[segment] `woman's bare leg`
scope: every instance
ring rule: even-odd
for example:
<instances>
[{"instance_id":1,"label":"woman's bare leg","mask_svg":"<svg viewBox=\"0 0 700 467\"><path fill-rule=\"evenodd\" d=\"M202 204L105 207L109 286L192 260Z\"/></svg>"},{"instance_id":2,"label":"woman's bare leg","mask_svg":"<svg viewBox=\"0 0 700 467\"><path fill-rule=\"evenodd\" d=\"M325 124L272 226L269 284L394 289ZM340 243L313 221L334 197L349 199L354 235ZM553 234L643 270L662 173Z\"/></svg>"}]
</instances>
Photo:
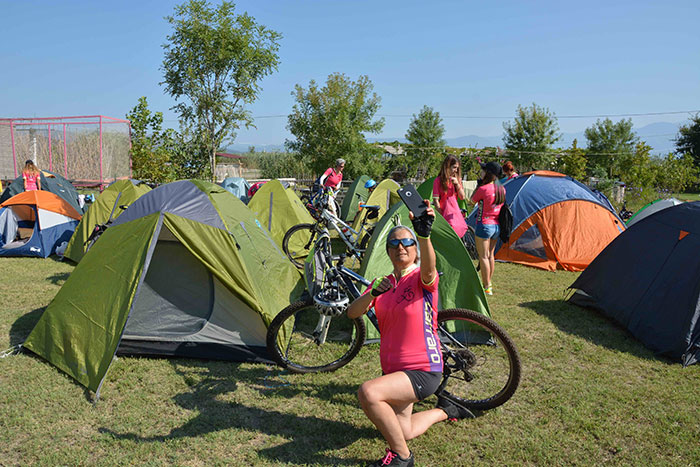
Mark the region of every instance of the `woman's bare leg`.
<instances>
[{"instance_id":1,"label":"woman's bare leg","mask_svg":"<svg viewBox=\"0 0 700 467\"><path fill-rule=\"evenodd\" d=\"M417 401L412 385L407 375L403 372L399 371L370 380L362 384L358 392L358 396L362 409L388 442L390 449L398 453L401 457L406 458L410 456L410 451L406 443L403 427L397 414L401 414L405 424L406 414L411 414L413 407L413 403Z\"/></svg>"}]
</instances>

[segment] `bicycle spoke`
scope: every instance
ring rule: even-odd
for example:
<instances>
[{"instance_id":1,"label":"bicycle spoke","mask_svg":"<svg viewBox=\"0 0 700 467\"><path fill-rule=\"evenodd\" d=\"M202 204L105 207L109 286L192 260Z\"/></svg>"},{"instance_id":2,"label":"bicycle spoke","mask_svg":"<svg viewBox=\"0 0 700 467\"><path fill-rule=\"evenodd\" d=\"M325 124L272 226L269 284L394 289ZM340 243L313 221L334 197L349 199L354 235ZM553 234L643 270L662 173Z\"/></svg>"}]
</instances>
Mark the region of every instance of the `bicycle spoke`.
<instances>
[{"instance_id":1,"label":"bicycle spoke","mask_svg":"<svg viewBox=\"0 0 700 467\"><path fill-rule=\"evenodd\" d=\"M447 380L445 389L455 396L464 401L467 406L478 409L487 409L500 405L510 398L517 387L520 376L520 365L519 358L512 343L503 330L490 320L473 312L469 314L440 312L438 319L439 323L439 335L442 345Z\"/></svg>"}]
</instances>

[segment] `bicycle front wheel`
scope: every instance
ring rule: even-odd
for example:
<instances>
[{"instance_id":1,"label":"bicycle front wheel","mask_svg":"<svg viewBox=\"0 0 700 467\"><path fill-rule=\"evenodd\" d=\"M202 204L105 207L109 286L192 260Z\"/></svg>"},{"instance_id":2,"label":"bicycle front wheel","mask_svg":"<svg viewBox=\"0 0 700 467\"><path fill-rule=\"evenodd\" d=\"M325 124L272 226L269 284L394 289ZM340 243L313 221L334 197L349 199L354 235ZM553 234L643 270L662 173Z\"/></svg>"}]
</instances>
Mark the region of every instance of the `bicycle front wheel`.
<instances>
[{"instance_id":1,"label":"bicycle front wheel","mask_svg":"<svg viewBox=\"0 0 700 467\"><path fill-rule=\"evenodd\" d=\"M365 326L362 318L350 319L345 312L337 317L331 318L320 314L311 300L296 302L283 310L273 319L268 329L267 336L267 349L274 361L294 373L328 372L333 371L349 363L358 353L365 340Z\"/></svg>"},{"instance_id":2,"label":"bicycle front wheel","mask_svg":"<svg viewBox=\"0 0 700 467\"><path fill-rule=\"evenodd\" d=\"M305 262L313 245L317 232L314 224L305 223L292 226L285 234L283 241L283 250L293 264L299 268L303 268Z\"/></svg>"},{"instance_id":3,"label":"bicycle front wheel","mask_svg":"<svg viewBox=\"0 0 700 467\"><path fill-rule=\"evenodd\" d=\"M449 309L438 312L438 333L443 349L444 364L442 389L447 391L463 405L471 409L484 410L491 409L501 405L511 398L518 387L521 375L521 364L519 355L513 341L501 327L490 318L470 310L462 309Z\"/></svg>"}]
</instances>

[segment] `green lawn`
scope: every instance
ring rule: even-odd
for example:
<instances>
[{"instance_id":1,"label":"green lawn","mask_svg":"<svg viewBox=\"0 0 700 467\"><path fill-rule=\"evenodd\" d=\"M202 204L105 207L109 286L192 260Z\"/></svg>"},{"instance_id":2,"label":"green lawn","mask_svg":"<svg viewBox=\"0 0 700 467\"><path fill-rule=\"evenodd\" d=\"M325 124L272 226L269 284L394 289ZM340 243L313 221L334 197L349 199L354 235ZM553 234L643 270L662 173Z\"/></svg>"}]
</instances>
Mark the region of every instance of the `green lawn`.
<instances>
[{"instance_id":1,"label":"green lawn","mask_svg":"<svg viewBox=\"0 0 700 467\"><path fill-rule=\"evenodd\" d=\"M82 387L40 358L25 354L0 358L0 465L356 465L362 465L382 455L385 444L358 406L355 393L360 382L379 374L378 348L368 345L351 364L331 374L287 375L275 366L175 359L119 358L114 363L103 386L101 399L95 405ZM567 305L561 298L577 274L565 272L550 273L511 264L496 264L495 295L489 298L495 319L505 327L519 347L523 363L523 380L513 399L500 408L480 414L475 420L441 423L410 443L419 466L498 465L700 465L700 369L657 358L623 330L595 312ZM0 294L0 350L22 341L72 270L72 266L55 260L0 258L4 281ZM422 410L434 404L434 397L418 407Z\"/></svg>"}]
</instances>

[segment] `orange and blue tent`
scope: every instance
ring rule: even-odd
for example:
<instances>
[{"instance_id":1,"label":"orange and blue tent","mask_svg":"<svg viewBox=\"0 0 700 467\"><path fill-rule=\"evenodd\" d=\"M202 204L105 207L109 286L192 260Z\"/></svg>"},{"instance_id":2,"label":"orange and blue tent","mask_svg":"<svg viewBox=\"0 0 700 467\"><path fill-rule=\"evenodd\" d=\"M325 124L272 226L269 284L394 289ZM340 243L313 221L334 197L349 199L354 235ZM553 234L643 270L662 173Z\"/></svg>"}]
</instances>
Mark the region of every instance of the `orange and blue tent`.
<instances>
[{"instance_id":1,"label":"orange and blue tent","mask_svg":"<svg viewBox=\"0 0 700 467\"><path fill-rule=\"evenodd\" d=\"M509 180L504 184L506 191L506 201L513 214L513 229L508 243L497 245L495 259L503 261L512 262L549 270L562 269L572 271L580 271L586 268L601 251L625 229L624 223L618 216L605 196L591 189L570 177L560 173L549 171L533 171ZM476 222L476 210L468 217L468 224L474 227Z\"/></svg>"},{"instance_id":2,"label":"orange and blue tent","mask_svg":"<svg viewBox=\"0 0 700 467\"><path fill-rule=\"evenodd\" d=\"M0 256L26 256L47 257L55 252L57 246L70 239L82 216L75 208L62 198L50 192L37 190L23 192L12 197L0 204Z\"/></svg>"}]
</instances>

